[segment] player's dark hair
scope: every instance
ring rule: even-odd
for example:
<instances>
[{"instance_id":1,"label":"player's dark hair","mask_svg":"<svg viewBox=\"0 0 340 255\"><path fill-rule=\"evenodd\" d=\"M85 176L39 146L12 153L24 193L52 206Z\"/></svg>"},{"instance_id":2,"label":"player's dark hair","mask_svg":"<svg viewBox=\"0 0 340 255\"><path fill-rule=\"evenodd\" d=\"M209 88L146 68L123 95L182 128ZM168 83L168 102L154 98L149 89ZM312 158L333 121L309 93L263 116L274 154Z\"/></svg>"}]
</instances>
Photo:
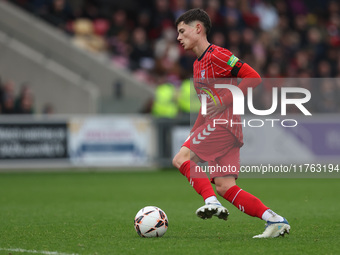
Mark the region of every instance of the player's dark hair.
<instances>
[{"instance_id":1,"label":"player's dark hair","mask_svg":"<svg viewBox=\"0 0 340 255\"><path fill-rule=\"evenodd\" d=\"M211 22L210 18L207 13L204 10L197 8L189 10L188 11L184 13L177 19L175 24L176 26L177 27L179 23L183 22L182 21L186 24L188 24L194 21L198 21L202 22L205 28L205 31L207 35L208 35L211 29Z\"/></svg>"}]
</instances>

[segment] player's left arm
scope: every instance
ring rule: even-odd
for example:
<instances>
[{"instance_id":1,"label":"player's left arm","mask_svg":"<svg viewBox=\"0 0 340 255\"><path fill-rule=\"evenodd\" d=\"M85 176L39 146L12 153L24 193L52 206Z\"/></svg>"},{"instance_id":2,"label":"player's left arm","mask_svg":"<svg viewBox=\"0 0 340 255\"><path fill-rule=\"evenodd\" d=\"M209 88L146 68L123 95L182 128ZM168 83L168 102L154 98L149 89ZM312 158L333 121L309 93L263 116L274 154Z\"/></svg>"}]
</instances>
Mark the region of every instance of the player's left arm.
<instances>
[{"instance_id":1,"label":"player's left arm","mask_svg":"<svg viewBox=\"0 0 340 255\"><path fill-rule=\"evenodd\" d=\"M242 78L242 80L238 86L242 91L243 95L247 95L248 88L254 88L260 84L262 80L259 74L250 66L246 63L244 63L240 60L238 60L238 61L235 65L231 71L231 73L234 77L241 78ZM222 99L223 103L225 106L229 106L233 102L233 98L231 92L228 92Z\"/></svg>"},{"instance_id":2,"label":"player's left arm","mask_svg":"<svg viewBox=\"0 0 340 255\"><path fill-rule=\"evenodd\" d=\"M242 78L242 80L238 86L242 91L245 96L249 87L254 88L260 84L261 82L261 78L259 74L251 67L246 63L240 60L238 60L231 70L231 73L233 77ZM221 99L223 104L219 104L215 105L213 101L207 104L207 115L211 117L210 118L215 116L219 113L223 112L228 106L232 104L233 100L233 98L231 93L230 91L224 95ZM216 99L218 102L217 98Z\"/></svg>"}]
</instances>

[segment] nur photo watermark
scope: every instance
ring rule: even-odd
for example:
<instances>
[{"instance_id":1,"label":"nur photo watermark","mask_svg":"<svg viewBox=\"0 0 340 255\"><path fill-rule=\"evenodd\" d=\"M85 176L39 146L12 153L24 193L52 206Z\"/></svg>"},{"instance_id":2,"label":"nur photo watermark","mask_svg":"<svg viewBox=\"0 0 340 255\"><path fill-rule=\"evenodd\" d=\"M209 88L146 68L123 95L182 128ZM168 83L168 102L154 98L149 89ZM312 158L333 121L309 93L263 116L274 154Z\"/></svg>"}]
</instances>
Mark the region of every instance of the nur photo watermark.
<instances>
[{"instance_id":1,"label":"nur photo watermark","mask_svg":"<svg viewBox=\"0 0 340 255\"><path fill-rule=\"evenodd\" d=\"M339 164L340 146L340 103L337 94L330 93L331 88L340 88L340 78L280 78L248 79L247 83L249 87L240 86L241 81L237 79L222 79L200 78L192 80L191 103L199 102L201 107L198 112L191 111L191 129L197 121L206 125L192 133L190 146L197 151L203 160L208 159L209 166L216 166L213 158L207 156L212 151L216 151L217 161L221 167L228 167L228 163L222 163L217 160L228 152L224 150L228 141L224 134L231 133L236 140L236 147L239 146L240 156L240 167L248 167L236 173L252 177L264 175L276 178L284 177L333 178L340 178ZM256 86L251 86L260 80L262 81ZM260 168L260 174L255 170ZM289 170L290 164L294 164Z\"/></svg>"},{"instance_id":2,"label":"nur photo watermark","mask_svg":"<svg viewBox=\"0 0 340 255\"><path fill-rule=\"evenodd\" d=\"M212 80L209 82L203 82L201 79L196 82L194 81L196 91L201 103L201 108L200 112L203 116L214 117L213 126L220 125L230 125L231 127L235 125L241 125L244 127L262 127L266 125L273 127L278 124L284 127L296 127L298 124L298 120L291 118L269 118L269 116L274 114L287 117L287 108L295 107L299 112L305 116L312 116L312 114L306 105L311 99L311 93L309 89L301 87L291 87L293 86L284 87L276 85L275 83L267 88L266 101L271 101L271 104L268 109L259 109L254 105L257 99L254 95L254 89L258 88L248 87L246 91L247 100L245 100L245 94L235 83L235 79L231 79L231 85L229 80ZM244 116L246 112L256 116L265 116L268 117L264 119L252 118L245 119L239 122L232 118L220 118L216 116L209 116L207 109L207 102L212 102L216 105L225 105L228 114ZM259 79L254 79L253 83L258 82ZM250 78L250 86L252 82ZM232 108L231 112L228 108Z\"/></svg>"}]
</instances>

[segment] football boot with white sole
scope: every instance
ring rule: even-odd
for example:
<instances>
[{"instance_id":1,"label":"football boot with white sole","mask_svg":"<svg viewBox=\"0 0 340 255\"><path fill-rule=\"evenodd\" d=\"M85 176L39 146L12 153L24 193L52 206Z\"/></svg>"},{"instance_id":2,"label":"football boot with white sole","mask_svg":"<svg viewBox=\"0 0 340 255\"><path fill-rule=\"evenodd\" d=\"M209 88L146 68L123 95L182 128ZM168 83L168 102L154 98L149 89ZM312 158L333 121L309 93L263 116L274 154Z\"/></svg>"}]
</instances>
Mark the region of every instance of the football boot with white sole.
<instances>
[{"instance_id":1,"label":"football boot with white sole","mask_svg":"<svg viewBox=\"0 0 340 255\"><path fill-rule=\"evenodd\" d=\"M211 216L215 216L219 218L220 219L227 220L229 213L227 209L221 205L218 201L213 201L215 202L211 202L201 207L196 210L196 215L201 218L204 219L208 219L213 217Z\"/></svg>"},{"instance_id":2,"label":"football boot with white sole","mask_svg":"<svg viewBox=\"0 0 340 255\"><path fill-rule=\"evenodd\" d=\"M284 236L285 234L289 234L291 228L287 220L286 221L285 217L283 221L275 222L268 221L266 224L266 225L265 229L263 233L252 237L255 238L273 238L281 236Z\"/></svg>"}]
</instances>

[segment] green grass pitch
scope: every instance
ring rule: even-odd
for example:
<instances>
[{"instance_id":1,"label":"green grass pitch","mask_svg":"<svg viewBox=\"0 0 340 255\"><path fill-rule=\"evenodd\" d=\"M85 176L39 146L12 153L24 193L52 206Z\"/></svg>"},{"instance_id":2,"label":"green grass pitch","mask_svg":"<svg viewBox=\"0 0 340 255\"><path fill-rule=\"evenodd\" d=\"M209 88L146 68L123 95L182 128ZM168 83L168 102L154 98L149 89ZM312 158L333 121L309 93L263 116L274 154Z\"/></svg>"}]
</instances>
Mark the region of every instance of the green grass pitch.
<instances>
[{"instance_id":1,"label":"green grass pitch","mask_svg":"<svg viewBox=\"0 0 340 255\"><path fill-rule=\"evenodd\" d=\"M247 216L221 198L222 203L230 210L230 216L227 222L218 219L202 220L195 216L195 210L203 204L202 200L177 170L149 172L82 172L26 173L0 173L0 254L32 254L28 252L10 251L4 249L18 249L57 252L57 254L221 254L340 254L340 214L340 179L238 179L238 185L257 196L267 205L287 218L292 227L291 234L283 238L260 240L251 238L264 230L264 222L256 218ZM134 230L133 221L138 210L147 205L156 205L165 211L169 220L169 229L162 238L140 238Z\"/></svg>"}]
</instances>

